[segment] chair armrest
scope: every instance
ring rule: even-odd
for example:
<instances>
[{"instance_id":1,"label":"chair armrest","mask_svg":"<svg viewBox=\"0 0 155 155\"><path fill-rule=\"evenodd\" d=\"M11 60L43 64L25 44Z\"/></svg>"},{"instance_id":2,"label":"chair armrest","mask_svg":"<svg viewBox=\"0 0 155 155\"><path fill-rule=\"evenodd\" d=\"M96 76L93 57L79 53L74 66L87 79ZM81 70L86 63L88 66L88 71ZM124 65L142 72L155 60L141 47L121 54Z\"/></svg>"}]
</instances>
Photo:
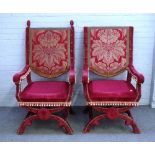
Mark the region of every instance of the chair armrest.
<instances>
[{"instance_id":1,"label":"chair armrest","mask_svg":"<svg viewBox=\"0 0 155 155\"><path fill-rule=\"evenodd\" d=\"M73 85L74 83L75 85L76 80L75 73L74 69L70 69L69 74L69 83Z\"/></svg>"},{"instance_id":2,"label":"chair armrest","mask_svg":"<svg viewBox=\"0 0 155 155\"><path fill-rule=\"evenodd\" d=\"M82 83L84 84L88 84L89 82L88 68L89 67L84 67L82 77Z\"/></svg>"},{"instance_id":3,"label":"chair armrest","mask_svg":"<svg viewBox=\"0 0 155 155\"><path fill-rule=\"evenodd\" d=\"M130 72L132 76L136 79L138 83L143 83L144 81L144 76L137 71L134 67L135 66L130 66L129 69L129 74Z\"/></svg>"},{"instance_id":4,"label":"chair armrest","mask_svg":"<svg viewBox=\"0 0 155 155\"><path fill-rule=\"evenodd\" d=\"M20 83L23 79L27 77L31 70L30 69L29 65L26 65L23 69L23 70L17 73L13 76L13 82L18 83Z\"/></svg>"}]
</instances>

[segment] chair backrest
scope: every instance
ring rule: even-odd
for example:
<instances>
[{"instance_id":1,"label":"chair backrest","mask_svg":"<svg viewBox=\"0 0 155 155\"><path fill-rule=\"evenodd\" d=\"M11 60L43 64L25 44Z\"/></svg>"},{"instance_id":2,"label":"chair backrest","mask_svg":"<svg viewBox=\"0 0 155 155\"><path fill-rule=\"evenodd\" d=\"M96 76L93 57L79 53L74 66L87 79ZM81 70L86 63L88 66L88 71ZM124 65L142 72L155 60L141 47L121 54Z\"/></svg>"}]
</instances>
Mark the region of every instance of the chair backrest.
<instances>
[{"instance_id":1,"label":"chair backrest","mask_svg":"<svg viewBox=\"0 0 155 155\"><path fill-rule=\"evenodd\" d=\"M84 41L85 61L85 65L88 65L90 71L91 71L101 76L108 77L114 76L117 75L125 70L126 70L129 65L132 65L133 49L133 27L85 27L84 30Z\"/></svg>"},{"instance_id":2,"label":"chair backrest","mask_svg":"<svg viewBox=\"0 0 155 155\"><path fill-rule=\"evenodd\" d=\"M26 56L27 58L26 63L30 65L31 70L32 70L39 75L44 77L51 78L56 77L68 71L70 67L70 60L71 52L73 52L73 47L71 47L71 43L73 40L72 36L73 31L69 28L30 28L30 21L28 21L27 24L28 26L26 30ZM73 28L73 25L70 26Z\"/></svg>"}]
</instances>

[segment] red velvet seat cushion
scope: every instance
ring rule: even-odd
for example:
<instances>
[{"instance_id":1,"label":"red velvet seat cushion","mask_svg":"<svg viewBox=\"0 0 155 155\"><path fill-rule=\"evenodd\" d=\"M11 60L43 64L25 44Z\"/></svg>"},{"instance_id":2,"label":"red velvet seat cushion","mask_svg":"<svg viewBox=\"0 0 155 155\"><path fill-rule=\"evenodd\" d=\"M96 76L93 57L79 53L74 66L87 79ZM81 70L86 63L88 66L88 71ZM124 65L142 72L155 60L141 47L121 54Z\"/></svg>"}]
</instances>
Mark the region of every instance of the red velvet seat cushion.
<instances>
[{"instance_id":1,"label":"red velvet seat cushion","mask_svg":"<svg viewBox=\"0 0 155 155\"><path fill-rule=\"evenodd\" d=\"M92 100L93 101L134 101L136 98L137 94L135 89L131 84L126 81L120 80L94 80L89 83L88 88L90 97Z\"/></svg>"},{"instance_id":2,"label":"red velvet seat cushion","mask_svg":"<svg viewBox=\"0 0 155 155\"><path fill-rule=\"evenodd\" d=\"M34 82L30 85L26 87L23 91L21 95L21 100L24 101L28 101L32 102L39 101L50 102L54 102L59 101L57 102L65 101L67 101L66 100L68 96L69 87L69 83L68 82L56 81L47 82L43 81L36 81L38 82Z\"/></svg>"}]
</instances>

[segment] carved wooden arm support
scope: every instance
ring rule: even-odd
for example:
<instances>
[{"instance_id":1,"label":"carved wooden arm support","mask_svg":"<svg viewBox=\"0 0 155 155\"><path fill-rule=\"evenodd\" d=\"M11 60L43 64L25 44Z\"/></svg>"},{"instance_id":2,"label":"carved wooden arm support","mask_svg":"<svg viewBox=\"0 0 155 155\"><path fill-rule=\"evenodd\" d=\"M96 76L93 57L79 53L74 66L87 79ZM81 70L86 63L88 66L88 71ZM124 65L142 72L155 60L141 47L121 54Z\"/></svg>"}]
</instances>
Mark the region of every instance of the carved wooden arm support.
<instances>
[{"instance_id":1,"label":"carved wooden arm support","mask_svg":"<svg viewBox=\"0 0 155 155\"><path fill-rule=\"evenodd\" d=\"M131 82L131 77L133 77L136 81L137 82L136 87L137 92L138 96L137 95L136 101L140 101L139 100L141 96L141 85L144 81L144 76L137 71L134 67L135 66L130 66L128 69L128 81Z\"/></svg>"},{"instance_id":2,"label":"carved wooden arm support","mask_svg":"<svg viewBox=\"0 0 155 155\"><path fill-rule=\"evenodd\" d=\"M69 74L69 83L72 85L76 83L76 78L74 69L70 69Z\"/></svg>"},{"instance_id":3,"label":"carved wooden arm support","mask_svg":"<svg viewBox=\"0 0 155 155\"><path fill-rule=\"evenodd\" d=\"M84 67L82 77L82 81L83 85L85 85L89 83L89 78L88 67Z\"/></svg>"},{"instance_id":4,"label":"carved wooden arm support","mask_svg":"<svg viewBox=\"0 0 155 155\"><path fill-rule=\"evenodd\" d=\"M26 65L23 69L23 70L17 73L13 76L13 82L20 84L22 80L26 78L29 74L31 71L29 65Z\"/></svg>"},{"instance_id":5,"label":"carved wooden arm support","mask_svg":"<svg viewBox=\"0 0 155 155\"><path fill-rule=\"evenodd\" d=\"M16 73L13 77L13 81L16 85L16 97L19 102L20 99L21 87L21 83L23 79L27 78L27 77L30 73L31 71L29 65L26 65L22 71L18 73Z\"/></svg>"},{"instance_id":6,"label":"carved wooden arm support","mask_svg":"<svg viewBox=\"0 0 155 155\"><path fill-rule=\"evenodd\" d=\"M71 96L72 98L74 84L76 83L76 77L75 72L73 67L71 67L69 72L68 81L70 85L69 87L69 91L68 96L66 102L72 101L71 100Z\"/></svg>"},{"instance_id":7,"label":"carved wooden arm support","mask_svg":"<svg viewBox=\"0 0 155 155\"><path fill-rule=\"evenodd\" d=\"M142 84L144 81L144 76L137 71L134 67L135 66L130 66L128 69L129 72L132 76L137 82L137 83Z\"/></svg>"},{"instance_id":8,"label":"carved wooden arm support","mask_svg":"<svg viewBox=\"0 0 155 155\"><path fill-rule=\"evenodd\" d=\"M84 90L85 98L86 96L87 101L91 101L89 94L88 88L89 78L89 73L88 68L86 65L83 70L82 79L83 86Z\"/></svg>"}]
</instances>

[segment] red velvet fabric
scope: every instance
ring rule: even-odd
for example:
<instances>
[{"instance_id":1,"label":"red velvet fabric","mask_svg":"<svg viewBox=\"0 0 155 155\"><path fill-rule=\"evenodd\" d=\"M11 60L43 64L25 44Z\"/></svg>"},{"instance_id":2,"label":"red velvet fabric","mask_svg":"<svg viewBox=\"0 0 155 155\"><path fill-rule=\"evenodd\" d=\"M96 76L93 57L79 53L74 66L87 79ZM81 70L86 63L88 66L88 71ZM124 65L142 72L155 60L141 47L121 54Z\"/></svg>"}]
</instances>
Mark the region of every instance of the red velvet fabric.
<instances>
[{"instance_id":1,"label":"red velvet fabric","mask_svg":"<svg viewBox=\"0 0 155 155\"><path fill-rule=\"evenodd\" d=\"M93 102L94 101L135 101L137 96L137 94L135 89L131 84L126 81L120 80L92 80L94 81L90 81L88 85L89 95Z\"/></svg>"},{"instance_id":2,"label":"red velvet fabric","mask_svg":"<svg viewBox=\"0 0 155 155\"><path fill-rule=\"evenodd\" d=\"M65 102L67 99L69 91L69 84L68 82L56 81L49 81L51 82L43 81L36 81L38 82L33 82L24 89L21 94L20 97L22 101L26 101L33 102L37 101L42 102Z\"/></svg>"}]
</instances>

